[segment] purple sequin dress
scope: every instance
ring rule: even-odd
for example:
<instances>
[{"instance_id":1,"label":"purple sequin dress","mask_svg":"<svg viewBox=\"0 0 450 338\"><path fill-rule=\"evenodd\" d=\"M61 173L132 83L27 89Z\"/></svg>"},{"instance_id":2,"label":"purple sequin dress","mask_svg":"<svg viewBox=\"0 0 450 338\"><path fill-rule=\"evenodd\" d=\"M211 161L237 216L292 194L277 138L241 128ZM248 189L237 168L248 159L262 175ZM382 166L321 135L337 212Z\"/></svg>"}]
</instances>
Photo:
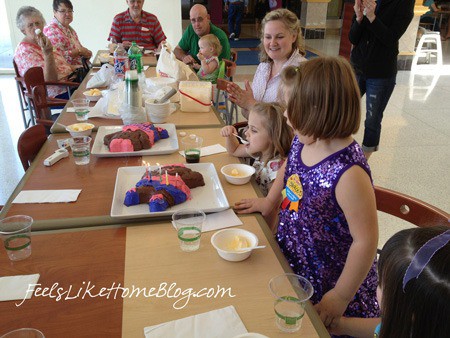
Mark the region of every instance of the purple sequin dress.
<instances>
[{"instance_id":1,"label":"purple sequin dress","mask_svg":"<svg viewBox=\"0 0 450 338\"><path fill-rule=\"evenodd\" d=\"M344 214L336 201L335 188L342 174L353 165L360 165L370 177L370 169L359 145L355 142L338 152L333 154L312 167L306 166L302 161L300 156L303 146L295 136L289 155L284 180L285 184L291 175L298 174L303 190L303 196L299 202L298 212L290 209L291 204L286 198L281 209L277 237L277 241L294 272L307 278L312 284L314 288L314 293L311 299L314 304L318 303L326 292L334 287L343 269L352 240ZM361 317L372 317L379 316L379 308L376 299L377 276L375 260L369 273L346 310L344 316Z\"/></svg>"}]
</instances>

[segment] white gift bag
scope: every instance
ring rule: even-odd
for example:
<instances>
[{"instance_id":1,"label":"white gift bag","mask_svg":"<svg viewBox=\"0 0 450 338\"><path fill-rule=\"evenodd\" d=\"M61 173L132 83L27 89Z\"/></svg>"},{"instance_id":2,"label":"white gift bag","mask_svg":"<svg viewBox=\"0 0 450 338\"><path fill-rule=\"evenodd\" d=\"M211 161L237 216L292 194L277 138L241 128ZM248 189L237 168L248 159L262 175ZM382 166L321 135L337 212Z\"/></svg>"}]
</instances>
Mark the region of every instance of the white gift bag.
<instances>
[{"instance_id":1,"label":"white gift bag","mask_svg":"<svg viewBox=\"0 0 450 338\"><path fill-rule=\"evenodd\" d=\"M160 55L157 63L156 70L158 76L165 77L170 77L178 81L187 81L185 80L194 81L198 80L197 76L190 67L181 61L177 59L170 46L167 42L162 46Z\"/></svg>"}]
</instances>

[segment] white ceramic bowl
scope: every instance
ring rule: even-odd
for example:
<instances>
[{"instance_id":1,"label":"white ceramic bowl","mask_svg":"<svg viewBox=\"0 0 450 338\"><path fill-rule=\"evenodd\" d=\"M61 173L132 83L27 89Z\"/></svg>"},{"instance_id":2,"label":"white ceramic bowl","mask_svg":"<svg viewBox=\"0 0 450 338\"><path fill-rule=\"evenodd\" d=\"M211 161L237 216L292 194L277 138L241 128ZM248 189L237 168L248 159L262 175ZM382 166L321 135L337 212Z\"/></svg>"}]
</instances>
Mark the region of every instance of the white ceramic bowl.
<instances>
[{"instance_id":1,"label":"white ceramic bowl","mask_svg":"<svg viewBox=\"0 0 450 338\"><path fill-rule=\"evenodd\" d=\"M255 168L249 165L243 164L229 164L222 167L221 170L222 173L225 177L228 182L235 185L242 185L248 183L255 172Z\"/></svg>"},{"instance_id":2,"label":"white ceramic bowl","mask_svg":"<svg viewBox=\"0 0 450 338\"><path fill-rule=\"evenodd\" d=\"M92 102L95 102L99 100L102 96L101 92L99 95L89 95L89 90L84 92L83 91L83 96L84 94L85 98Z\"/></svg>"},{"instance_id":3,"label":"white ceramic bowl","mask_svg":"<svg viewBox=\"0 0 450 338\"><path fill-rule=\"evenodd\" d=\"M213 234L211 238L211 243L218 253L220 257L228 261L236 262L244 260L248 258L251 254L253 250L243 251L237 251L228 249L231 243L232 243L236 236L246 239L249 246L253 247L258 245L258 239L256 235L249 231L243 229L235 228L221 230Z\"/></svg>"},{"instance_id":4,"label":"white ceramic bowl","mask_svg":"<svg viewBox=\"0 0 450 338\"><path fill-rule=\"evenodd\" d=\"M72 137L85 136L90 136L95 125L94 125L90 123L76 123L66 127L66 129L70 134Z\"/></svg>"}]
</instances>

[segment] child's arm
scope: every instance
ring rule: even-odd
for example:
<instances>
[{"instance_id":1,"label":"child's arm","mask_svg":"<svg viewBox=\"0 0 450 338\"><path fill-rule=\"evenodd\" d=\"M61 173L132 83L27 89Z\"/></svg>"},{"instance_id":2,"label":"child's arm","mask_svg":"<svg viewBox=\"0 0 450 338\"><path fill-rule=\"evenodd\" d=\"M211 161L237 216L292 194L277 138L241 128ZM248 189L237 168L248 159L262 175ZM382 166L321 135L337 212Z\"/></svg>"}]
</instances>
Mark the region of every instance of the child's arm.
<instances>
[{"instance_id":1,"label":"child's arm","mask_svg":"<svg viewBox=\"0 0 450 338\"><path fill-rule=\"evenodd\" d=\"M233 134L237 134L237 131L234 126L226 126L221 129L221 135L222 137L226 137L226 148L228 153L236 157L249 157L244 145L240 144L239 143L237 139Z\"/></svg>"},{"instance_id":2,"label":"child's arm","mask_svg":"<svg viewBox=\"0 0 450 338\"><path fill-rule=\"evenodd\" d=\"M281 198L281 192L283 188L284 184L284 176L286 164L286 160L277 172L277 175L268 194L265 198L248 199L244 199L240 201L235 204L235 210L242 214L248 213L259 212L264 216L268 216L272 211L276 207L280 204Z\"/></svg>"},{"instance_id":3,"label":"child's arm","mask_svg":"<svg viewBox=\"0 0 450 338\"><path fill-rule=\"evenodd\" d=\"M325 326L332 326L337 319L342 315L367 275L373 262L376 253L378 242L378 232L377 213L374 190L369 177L365 171L360 167L355 165L344 173L340 179L336 187L336 195L337 201L345 215L353 241L350 247L343 270L334 288L327 292L316 306L316 308Z\"/></svg>"},{"instance_id":4,"label":"child's arm","mask_svg":"<svg viewBox=\"0 0 450 338\"><path fill-rule=\"evenodd\" d=\"M381 322L381 318L361 318L345 317L341 317L337 322L336 326L330 329L330 333L334 335L348 335L353 337L368 338L373 338L375 329L377 325Z\"/></svg>"},{"instance_id":5,"label":"child's arm","mask_svg":"<svg viewBox=\"0 0 450 338\"><path fill-rule=\"evenodd\" d=\"M201 62L201 67L204 74L210 74L214 72L218 67L218 63L216 59L211 60L209 63L207 63L205 58L200 52L197 56Z\"/></svg>"}]
</instances>

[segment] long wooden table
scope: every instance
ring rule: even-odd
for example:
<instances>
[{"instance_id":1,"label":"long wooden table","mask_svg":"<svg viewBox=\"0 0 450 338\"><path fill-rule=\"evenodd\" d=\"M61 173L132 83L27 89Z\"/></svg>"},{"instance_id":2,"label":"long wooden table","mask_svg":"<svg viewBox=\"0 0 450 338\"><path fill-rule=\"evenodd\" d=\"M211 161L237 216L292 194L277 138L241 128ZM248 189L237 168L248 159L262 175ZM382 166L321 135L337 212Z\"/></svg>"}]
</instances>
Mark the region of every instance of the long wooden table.
<instances>
[{"instance_id":1,"label":"long wooden table","mask_svg":"<svg viewBox=\"0 0 450 338\"><path fill-rule=\"evenodd\" d=\"M177 110L168 117L167 123L174 123L179 128L199 128L222 127L224 122L215 108L212 105L209 112L181 112L179 104ZM68 112L67 109L72 106L69 102L61 112L55 124L51 128L51 133L65 133L67 132L64 126L79 122L76 119L76 114L73 112ZM95 125L94 132L101 126L108 126L123 125L122 119L114 119L100 118L90 118L86 121ZM87 83L91 77L88 74L77 90L72 94L71 99L84 98L83 92L86 90ZM155 76L155 68L151 67L145 72L147 77ZM93 102L89 105L92 107L97 103ZM91 70L91 72L95 72L98 70Z\"/></svg>"},{"instance_id":2,"label":"long wooden table","mask_svg":"<svg viewBox=\"0 0 450 338\"><path fill-rule=\"evenodd\" d=\"M201 245L199 251L188 253L180 251L175 230L168 221L143 223L133 226L96 230L55 233L41 232L32 236L32 254L27 260L10 263L4 250L0 250L0 264L3 275L40 274L39 287L52 287L56 283L66 291L72 286L70 300L64 298L58 301L54 298L35 295L20 306L16 306L20 301L0 302L0 334L21 327L33 327L42 331L47 338L56 337L102 336L115 337L142 337L145 327L233 305L248 331L261 333L270 337L287 337L275 327L274 300L268 289L268 282L274 276L282 273L287 265L269 231L256 216L243 216L243 228L251 231L258 236L260 244L267 245L266 249L254 251L249 258L242 262L228 262L221 259L210 243L212 232L202 234ZM100 292L101 288L123 287L130 290L134 287L150 289L164 287L164 283L171 284L176 282L176 287L185 290L192 288L196 292L203 288L230 288L230 292L218 298L192 297L183 308L176 310L173 305L177 298L136 296L122 298L121 289L113 289L106 298L107 291L102 292L105 296L92 297ZM308 304L301 330L293 336L310 337L329 337L313 308Z\"/></svg>"},{"instance_id":3,"label":"long wooden table","mask_svg":"<svg viewBox=\"0 0 450 338\"><path fill-rule=\"evenodd\" d=\"M68 134L55 134L50 136L48 140L8 201L1 212L1 216L5 217L10 215L23 214L31 216L35 221L33 228L37 230L96 225L116 224L118 220L110 217L111 205L115 184L117 169L121 167L142 165L142 159L153 164L160 163L161 165L185 162L184 158L177 152L167 155L148 156L102 157L91 155L91 160L89 164L84 166L75 165L71 152L69 157L61 160L51 167L43 166L43 160L52 154L57 148L56 140L68 138ZM83 189L77 201L73 203L29 204L12 204L12 201L21 190L39 190L43 189ZM222 166L231 163L239 163L239 159L225 153L221 153L201 158L201 163L213 163L215 167L226 195L231 206L244 197L256 197L257 193L250 183L242 186L235 186L228 183L220 172ZM221 137L219 128L206 128L204 129L186 129L187 134L194 133L204 138L204 146L219 144L225 145L225 139ZM95 133L91 136L95 138Z\"/></svg>"}]
</instances>

